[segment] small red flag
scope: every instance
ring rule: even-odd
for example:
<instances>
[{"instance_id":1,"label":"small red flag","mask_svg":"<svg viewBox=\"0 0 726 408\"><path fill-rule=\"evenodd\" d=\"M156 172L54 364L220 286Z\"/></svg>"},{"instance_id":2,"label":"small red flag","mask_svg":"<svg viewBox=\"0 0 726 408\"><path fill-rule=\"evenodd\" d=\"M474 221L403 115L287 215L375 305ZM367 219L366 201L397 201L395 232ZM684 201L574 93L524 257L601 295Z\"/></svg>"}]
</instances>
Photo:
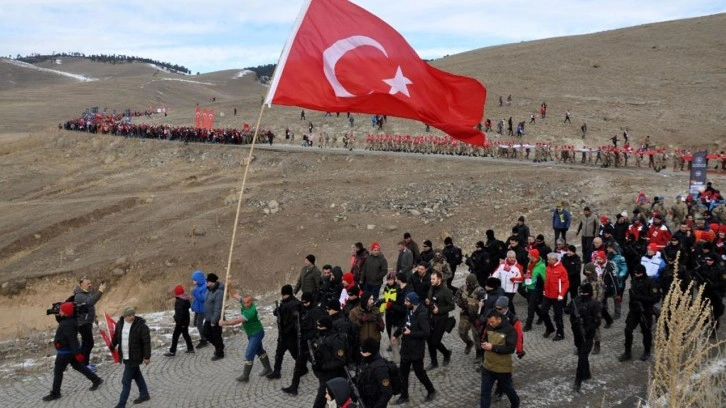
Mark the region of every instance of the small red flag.
<instances>
[{"instance_id":1,"label":"small red flag","mask_svg":"<svg viewBox=\"0 0 726 408\"><path fill-rule=\"evenodd\" d=\"M200 108L198 107L196 108L195 117L195 129L199 129L201 126L201 115Z\"/></svg>"},{"instance_id":2,"label":"small red flag","mask_svg":"<svg viewBox=\"0 0 726 408\"><path fill-rule=\"evenodd\" d=\"M487 90L478 80L448 73L432 67L422 60L398 32L374 15L346 0L308 0L303 7L290 37L283 51L265 103L297 106L323 111L382 114L418 120L431 125L462 141L476 145L484 145L485 135L473 127L482 121Z\"/></svg>"},{"instance_id":3,"label":"small red flag","mask_svg":"<svg viewBox=\"0 0 726 408\"><path fill-rule=\"evenodd\" d=\"M104 341L111 352L115 363L119 363L120 361L118 350L111 347L112 339L115 333L116 322L114 321L108 313L104 313L105 322L108 330L108 333L102 329L99 329L100 332Z\"/></svg>"}]
</instances>

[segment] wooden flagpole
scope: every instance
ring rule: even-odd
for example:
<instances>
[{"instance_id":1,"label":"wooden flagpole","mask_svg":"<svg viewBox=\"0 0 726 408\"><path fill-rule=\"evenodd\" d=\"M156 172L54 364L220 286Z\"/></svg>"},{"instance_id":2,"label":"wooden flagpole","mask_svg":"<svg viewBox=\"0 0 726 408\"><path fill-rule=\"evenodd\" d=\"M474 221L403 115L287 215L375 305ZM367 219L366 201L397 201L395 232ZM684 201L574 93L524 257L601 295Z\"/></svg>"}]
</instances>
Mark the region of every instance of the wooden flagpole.
<instances>
[{"instance_id":1,"label":"wooden flagpole","mask_svg":"<svg viewBox=\"0 0 726 408\"><path fill-rule=\"evenodd\" d=\"M225 308L228 288L228 284L230 273L234 247L237 232L242 201L244 196L244 191L246 183L248 172L250 166L255 145L259 131L262 117L265 105L263 104L260 111L247 160L241 184L232 235L226 272L222 306L221 312L223 321L224 319Z\"/></svg>"}]
</instances>

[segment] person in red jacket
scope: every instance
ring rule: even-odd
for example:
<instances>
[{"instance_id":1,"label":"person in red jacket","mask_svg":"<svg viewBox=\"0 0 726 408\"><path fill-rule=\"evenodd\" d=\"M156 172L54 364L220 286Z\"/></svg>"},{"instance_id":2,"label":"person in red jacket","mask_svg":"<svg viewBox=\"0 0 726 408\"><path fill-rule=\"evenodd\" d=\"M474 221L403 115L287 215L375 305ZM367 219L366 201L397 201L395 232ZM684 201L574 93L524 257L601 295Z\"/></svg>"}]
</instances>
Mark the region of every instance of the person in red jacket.
<instances>
[{"instance_id":1,"label":"person in red jacket","mask_svg":"<svg viewBox=\"0 0 726 408\"><path fill-rule=\"evenodd\" d=\"M662 250L669 242L671 237L671 233L667 227L667 226L663 224L663 217L660 213L653 216L653 222L651 226L646 233L646 237L649 243L657 245L659 250Z\"/></svg>"},{"instance_id":2,"label":"person in red jacket","mask_svg":"<svg viewBox=\"0 0 726 408\"><path fill-rule=\"evenodd\" d=\"M547 263L544 290L541 313L546 327L546 330L543 336L547 339L555 330L549 315L550 308L554 307L554 313L556 329L556 334L552 341L558 341L564 339L563 308L564 304L564 300L569 288L569 281L567 271L563 265L557 259L556 253L550 253L547 257Z\"/></svg>"}]
</instances>

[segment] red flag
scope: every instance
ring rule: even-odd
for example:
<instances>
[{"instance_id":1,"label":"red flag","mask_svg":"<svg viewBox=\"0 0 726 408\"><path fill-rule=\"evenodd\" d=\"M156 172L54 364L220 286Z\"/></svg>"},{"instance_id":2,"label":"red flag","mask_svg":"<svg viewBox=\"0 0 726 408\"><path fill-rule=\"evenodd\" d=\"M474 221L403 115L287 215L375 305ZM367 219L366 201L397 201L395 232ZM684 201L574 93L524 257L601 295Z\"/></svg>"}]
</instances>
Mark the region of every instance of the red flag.
<instances>
[{"instance_id":1,"label":"red flag","mask_svg":"<svg viewBox=\"0 0 726 408\"><path fill-rule=\"evenodd\" d=\"M214 120L214 110L210 110L208 114L208 130L210 130L210 132L213 128Z\"/></svg>"},{"instance_id":2,"label":"red flag","mask_svg":"<svg viewBox=\"0 0 726 408\"><path fill-rule=\"evenodd\" d=\"M201 127L201 115L200 108L198 107L196 108L195 117L195 128L197 129Z\"/></svg>"},{"instance_id":3,"label":"red flag","mask_svg":"<svg viewBox=\"0 0 726 408\"><path fill-rule=\"evenodd\" d=\"M115 363L119 363L120 361L118 350L111 348L111 340L115 333L116 322L107 314L109 313L104 313L105 322L108 330L108 333L102 329L99 330L107 346L111 352Z\"/></svg>"},{"instance_id":4,"label":"red flag","mask_svg":"<svg viewBox=\"0 0 726 408\"><path fill-rule=\"evenodd\" d=\"M474 128L482 119L487 89L477 80L444 72L432 67L422 60L399 33L377 17L354 4L344 0L308 0L303 7L290 37L283 51L265 103L298 106L323 111L383 114L418 120L442 130L454 137L470 144L483 145L486 136Z\"/></svg>"}]
</instances>

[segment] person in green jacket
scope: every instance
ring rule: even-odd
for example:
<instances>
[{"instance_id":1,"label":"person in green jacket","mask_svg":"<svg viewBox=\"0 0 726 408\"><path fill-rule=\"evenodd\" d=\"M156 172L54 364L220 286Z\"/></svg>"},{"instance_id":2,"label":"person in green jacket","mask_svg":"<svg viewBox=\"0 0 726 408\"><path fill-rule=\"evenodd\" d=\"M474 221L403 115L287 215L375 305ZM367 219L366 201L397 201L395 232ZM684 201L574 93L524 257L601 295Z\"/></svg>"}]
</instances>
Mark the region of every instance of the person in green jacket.
<instances>
[{"instance_id":1,"label":"person in green jacket","mask_svg":"<svg viewBox=\"0 0 726 408\"><path fill-rule=\"evenodd\" d=\"M540 319L542 319L539 305L543 291L546 274L546 267L545 263L541 258L538 249L532 249L529 253L529 261L527 270L524 276L523 286L526 293L525 297L528 299L528 312L523 332L532 330L532 325L535 315Z\"/></svg>"},{"instance_id":2,"label":"person in green jacket","mask_svg":"<svg viewBox=\"0 0 726 408\"><path fill-rule=\"evenodd\" d=\"M263 346L262 341L264 337L264 329L259 318L256 306L252 296L247 296L241 297L238 291L231 296L240 304L241 312L241 316L230 320L220 320L220 326L224 327L239 324L241 323L248 338L248 342L245 353L245 358L243 370L243 374L236 380L240 382L248 382L250 373L252 369L255 355L259 357L264 369L260 374L261 378L273 372L270 365L269 358Z\"/></svg>"}]
</instances>

